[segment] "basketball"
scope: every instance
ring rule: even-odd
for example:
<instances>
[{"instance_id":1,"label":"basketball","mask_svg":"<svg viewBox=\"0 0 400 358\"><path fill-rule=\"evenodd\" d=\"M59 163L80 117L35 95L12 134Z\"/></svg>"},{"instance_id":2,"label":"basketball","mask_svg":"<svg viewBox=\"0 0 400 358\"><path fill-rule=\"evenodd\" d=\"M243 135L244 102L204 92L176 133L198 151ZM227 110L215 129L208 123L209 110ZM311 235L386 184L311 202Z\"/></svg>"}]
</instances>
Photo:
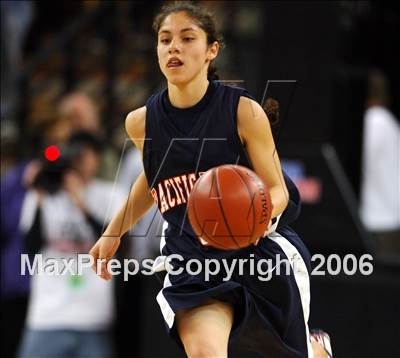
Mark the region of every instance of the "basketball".
<instances>
[{"instance_id":1,"label":"basketball","mask_svg":"<svg viewBox=\"0 0 400 358\"><path fill-rule=\"evenodd\" d=\"M245 167L236 165L223 165L211 169L203 174L196 182L189 197L188 206L188 217L194 231L199 239L206 241L209 245L219 249L228 250L244 248L256 242L265 232L271 218L272 206L269 191L265 183L251 170Z\"/></svg>"}]
</instances>

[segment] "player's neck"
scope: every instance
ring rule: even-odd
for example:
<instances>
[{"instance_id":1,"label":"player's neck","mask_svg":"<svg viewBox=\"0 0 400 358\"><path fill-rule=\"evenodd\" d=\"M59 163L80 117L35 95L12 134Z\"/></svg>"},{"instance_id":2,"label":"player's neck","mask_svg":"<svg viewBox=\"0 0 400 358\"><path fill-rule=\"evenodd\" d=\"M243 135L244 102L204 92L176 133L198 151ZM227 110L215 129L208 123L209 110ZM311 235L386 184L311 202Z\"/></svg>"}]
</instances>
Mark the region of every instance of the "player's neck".
<instances>
[{"instance_id":1,"label":"player's neck","mask_svg":"<svg viewBox=\"0 0 400 358\"><path fill-rule=\"evenodd\" d=\"M208 79L200 78L202 79L192 81L182 86L173 85L169 83L168 88L168 93L169 99L172 105L177 108L188 108L193 106L199 102L204 96L207 90L209 83Z\"/></svg>"}]
</instances>

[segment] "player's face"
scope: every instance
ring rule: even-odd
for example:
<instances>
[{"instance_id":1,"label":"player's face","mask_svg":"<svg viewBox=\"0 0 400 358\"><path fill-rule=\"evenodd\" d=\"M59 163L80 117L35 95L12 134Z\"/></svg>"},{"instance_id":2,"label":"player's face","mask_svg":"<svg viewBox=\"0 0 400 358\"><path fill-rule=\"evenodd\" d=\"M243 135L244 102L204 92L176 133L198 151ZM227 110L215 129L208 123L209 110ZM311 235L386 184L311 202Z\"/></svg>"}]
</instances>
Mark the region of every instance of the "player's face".
<instances>
[{"instance_id":1,"label":"player's face","mask_svg":"<svg viewBox=\"0 0 400 358\"><path fill-rule=\"evenodd\" d=\"M173 13L166 17L160 28L158 35L158 40L157 51L160 68L162 72L170 83L177 85L187 83L200 75L207 76L207 70L210 60L214 59L218 52L218 43L216 42L210 46L207 43L207 36L204 30L199 27L185 12Z\"/></svg>"}]
</instances>

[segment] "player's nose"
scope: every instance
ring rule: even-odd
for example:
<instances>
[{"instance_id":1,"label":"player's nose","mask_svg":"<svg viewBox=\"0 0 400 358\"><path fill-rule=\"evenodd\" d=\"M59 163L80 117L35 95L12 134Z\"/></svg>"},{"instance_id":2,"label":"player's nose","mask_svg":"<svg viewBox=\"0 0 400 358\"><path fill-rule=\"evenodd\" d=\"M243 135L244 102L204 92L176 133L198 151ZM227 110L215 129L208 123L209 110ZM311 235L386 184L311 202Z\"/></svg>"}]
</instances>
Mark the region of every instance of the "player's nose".
<instances>
[{"instance_id":1,"label":"player's nose","mask_svg":"<svg viewBox=\"0 0 400 358\"><path fill-rule=\"evenodd\" d=\"M178 53L179 53L180 50L179 45L177 41L177 40L172 39L174 40L171 40L169 48L169 54Z\"/></svg>"}]
</instances>

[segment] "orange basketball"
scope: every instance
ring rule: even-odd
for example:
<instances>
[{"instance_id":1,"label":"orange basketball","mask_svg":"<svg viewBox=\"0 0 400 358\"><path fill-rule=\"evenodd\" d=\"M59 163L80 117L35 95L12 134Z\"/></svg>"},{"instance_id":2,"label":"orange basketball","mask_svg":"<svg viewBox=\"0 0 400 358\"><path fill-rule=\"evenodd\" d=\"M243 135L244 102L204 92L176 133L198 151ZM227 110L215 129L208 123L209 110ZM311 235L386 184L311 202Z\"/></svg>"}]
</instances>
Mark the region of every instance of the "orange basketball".
<instances>
[{"instance_id":1,"label":"orange basketball","mask_svg":"<svg viewBox=\"0 0 400 358\"><path fill-rule=\"evenodd\" d=\"M197 236L213 247L226 250L244 248L256 242L258 238L262 237L267 228L271 218L272 206L269 191L265 183L251 170L243 166L231 165L223 165L211 169L202 175L195 184L189 197L188 206L188 216L193 229Z\"/></svg>"}]
</instances>

